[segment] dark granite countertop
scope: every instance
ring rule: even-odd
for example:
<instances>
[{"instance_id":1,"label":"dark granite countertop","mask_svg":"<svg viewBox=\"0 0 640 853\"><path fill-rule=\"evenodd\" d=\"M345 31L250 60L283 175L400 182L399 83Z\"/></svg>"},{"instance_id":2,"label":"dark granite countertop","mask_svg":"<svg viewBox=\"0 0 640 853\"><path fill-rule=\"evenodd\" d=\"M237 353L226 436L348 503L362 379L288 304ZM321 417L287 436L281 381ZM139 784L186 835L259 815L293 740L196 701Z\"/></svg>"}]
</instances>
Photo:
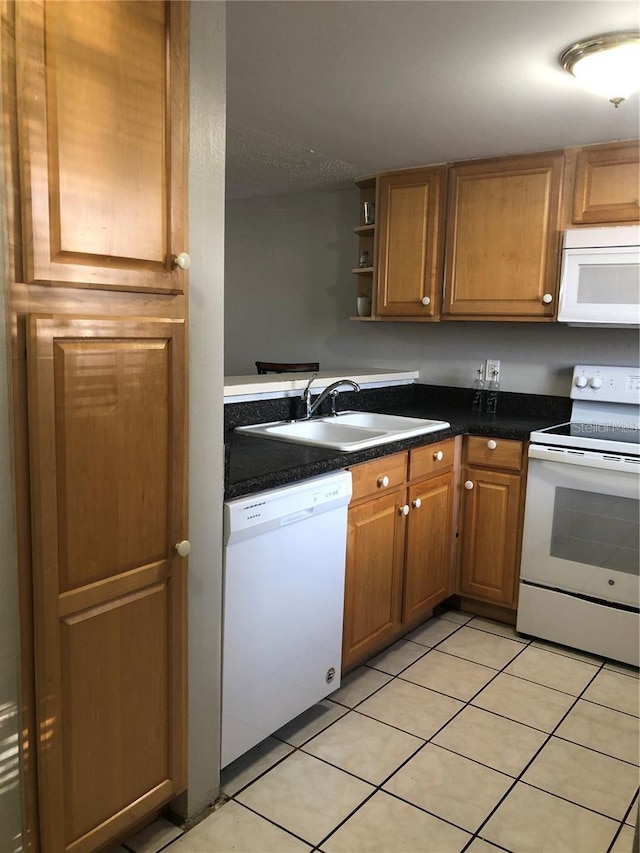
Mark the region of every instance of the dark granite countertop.
<instances>
[{"instance_id":1,"label":"dark granite countertop","mask_svg":"<svg viewBox=\"0 0 640 853\"><path fill-rule=\"evenodd\" d=\"M477 414L470 412L470 394L469 390L416 385L404 387L409 390L386 399L380 393L373 400L349 394L342 395L345 399L340 409L355 408L448 421L451 426L444 430L402 441L394 442L351 453L242 435L233 432L233 426L245 423L265 422L275 419L273 408L268 408L268 415L261 417L255 406L251 408L249 417L242 419L242 409L228 413L225 451L225 499L230 499L280 486L411 448L427 445L455 435L472 434L527 441L531 431L566 421L570 412L570 401L565 398L503 393L500 397L500 410L496 415Z\"/></svg>"}]
</instances>

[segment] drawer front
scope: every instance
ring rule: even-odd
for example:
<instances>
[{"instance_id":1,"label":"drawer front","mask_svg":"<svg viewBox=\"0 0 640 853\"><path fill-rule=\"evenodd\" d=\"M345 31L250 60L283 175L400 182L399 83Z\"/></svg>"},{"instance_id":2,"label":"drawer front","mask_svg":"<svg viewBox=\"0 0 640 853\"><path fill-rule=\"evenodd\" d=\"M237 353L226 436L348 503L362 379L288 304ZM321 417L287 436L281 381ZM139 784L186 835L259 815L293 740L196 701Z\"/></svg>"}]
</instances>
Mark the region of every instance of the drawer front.
<instances>
[{"instance_id":1,"label":"drawer front","mask_svg":"<svg viewBox=\"0 0 640 853\"><path fill-rule=\"evenodd\" d=\"M488 437L468 436L466 440L466 460L468 464L472 464L520 471L522 462L523 443L519 441Z\"/></svg>"},{"instance_id":2,"label":"drawer front","mask_svg":"<svg viewBox=\"0 0 640 853\"><path fill-rule=\"evenodd\" d=\"M406 480L408 453L403 452L355 466L350 469L352 474L352 502L367 497L378 495L404 484Z\"/></svg>"},{"instance_id":3,"label":"drawer front","mask_svg":"<svg viewBox=\"0 0 640 853\"><path fill-rule=\"evenodd\" d=\"M455 441L452 437L441 442L410 450L409 476L410 480L426 477L448 470L453 466L454 460Z\"/></svg>"}]
</instances>

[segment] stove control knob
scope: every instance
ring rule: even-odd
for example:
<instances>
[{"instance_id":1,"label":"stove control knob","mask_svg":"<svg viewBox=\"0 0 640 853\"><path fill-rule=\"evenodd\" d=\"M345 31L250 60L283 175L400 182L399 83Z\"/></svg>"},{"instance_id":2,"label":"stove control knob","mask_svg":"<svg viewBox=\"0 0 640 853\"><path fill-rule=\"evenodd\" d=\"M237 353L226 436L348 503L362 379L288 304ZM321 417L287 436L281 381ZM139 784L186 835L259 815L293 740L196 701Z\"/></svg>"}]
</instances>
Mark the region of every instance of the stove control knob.
<instances>
[{"instance_id":1,"label":"stove control knob","mask_svg":"<svg viewBox=\"0 0 640 853\"><path fill-rule=\"evenodd\" d=\"M576 377L575 382L575 386L579 388L583 388L587 386L587 379L584 375L580 375Z\"/></svg>"},{"instance_id":2,"label":"stove control knob","mask_svg":"<svg viewBox=\"0 0 640 853\"><path fill-rule=\"evenodd\" d=\"M594 389L598 389L602 387L603 382L601 378L599 377L592 377L589 381L589 386Z\"/></svg>"}]
</instances>

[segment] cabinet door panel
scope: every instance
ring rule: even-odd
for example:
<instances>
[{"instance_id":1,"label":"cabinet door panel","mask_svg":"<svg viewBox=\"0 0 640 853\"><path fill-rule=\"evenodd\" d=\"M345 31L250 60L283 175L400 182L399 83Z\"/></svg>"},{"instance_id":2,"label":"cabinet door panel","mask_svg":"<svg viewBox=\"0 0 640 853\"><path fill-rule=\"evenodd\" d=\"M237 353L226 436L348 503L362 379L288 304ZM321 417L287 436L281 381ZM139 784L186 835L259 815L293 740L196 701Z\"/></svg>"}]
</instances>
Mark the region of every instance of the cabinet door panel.
<instances>
[{"instance_id":1,"label":"cabinet door panel","mask_svg":"<svg viewBox=\"0 0 640 853\"><path fill-rule=\"evenodd\" d=\"M519 526L521 476L494 471L471 468L464 470L464 482L470 482L474 488L463 490L460 592L483 600L510 606L514 603Z\"/></svg>"},{"instance_id":2,"label":"cabinet door panel","mask_svg":"<svg viewBox=\"0 0 640 853\"><path fill-rule=\"evenodd\" d=\"M377 313L382 316L407 316L428 319L438 315L442 266L441 241L442 198L445 171L442 167L380 177L379 182L379 206L378 221L379 237L378 290Z\"/></svg>"},{"instance_id":3,"label":"cabinet door panel","mask_svg":"<svg viewBox=\"0 0 640 853\"><path fill-rule=\"evenodd\" d=\"M31 317L28 342L30 447L32 473L32 506L37 714L41 734L38 750L41 828L45 850L93 851L185 788L186 616L186 564L174 551L174 543L186 537L185 462L185 355L184 322L91 318Z\"/></svg>"},{"instance_id":4,"label":"cabinet door panel","mask_svg":"<svg viewBox=\"0 0 640 853\"><path fill-rule=\"evenodd\" d=\"M640 219L639 189L640 183L640 148L637 140L629 143L620 143L583 149L577 152L573 216L573 223L589 223L598 224L636 222Z\"/></svg>"},{"instance_id":5,"label":"cabinet door panel","mask_svg":"<svg viewBox=\"0 0 640 853\"><path fill-rule=\"evenodd\" d=\"M554 153L453 166L450 171L445 293L443 315L486 315L536 317L552 317L555 310L555 298L547 305L541 299L547 292L556 297L559 251L559 216L560 192L563 170L563 155Z\"/></svg>"},{"instance_id":6,"label":"cabinet door panel","mask_svg":"<svg viewBox=\"0 0 640 853\"><path fill-rule=\"evenodd\" d=\"M404 546L404 518L399 512L404 492L394 492L349 509L345 593L345 610L343 648L343 667L347 667L384 642L385 638L392 635L400 624Z\"/></svg>"},{"instance_id":7,"label":"cabinet door panel","mask_svg":"<svg viewBox=\"0 0 640 853\"><path fill-rule=\"evenodd\" d=\"M25 59L18 66L21 193L25 202L23 221L24 264L27 282L72 284L85 287L179 292L184 289L185 272L173 268L173 256L186 250L185 195L186 132L185 125L187 57L180 45L186 46L186 4L130 0L94 3L66 0L49 3L27 0L17 5L16 32L19 52Z\"/></svg>"},{"instance_id":8,"label":"cabinet door panel","mask_svg":"<svg viewBox=\"0 0 640 853\"><path fill-rule=\"evenodd\" d=\"M413 486L409 489L409 501L410 509L407 528L403 621L411 621L427 613L451 594L452 513L453 501L453 473L449 472ZM419 506L414 505L419 501Z\"/></svg>"}]
</instances>

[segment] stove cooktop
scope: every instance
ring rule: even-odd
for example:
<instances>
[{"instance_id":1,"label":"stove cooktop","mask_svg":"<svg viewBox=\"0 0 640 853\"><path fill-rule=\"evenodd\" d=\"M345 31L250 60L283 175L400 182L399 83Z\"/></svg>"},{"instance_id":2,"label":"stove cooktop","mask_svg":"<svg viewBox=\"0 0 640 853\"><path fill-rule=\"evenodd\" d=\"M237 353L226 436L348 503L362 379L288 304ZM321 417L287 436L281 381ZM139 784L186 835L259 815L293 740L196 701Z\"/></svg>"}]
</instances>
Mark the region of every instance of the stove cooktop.
<instances>
[{"instance_id":1,"label":"stove cooktop","mask_svg":"<svg viewBox=\"0 0 640 853\"><path fill-rule=\"evenodd\" d=\"M573 402L570 422L542 429L531 433L530 440L535 443L624 455L640 456L640 368L611 366L578 365L574 369L570 395Z\"/></svg>"},{"instance_id":2,"label":"stove cooktop","mask_svg":"<svg viewBox=\"0 0 640 853\"><path fill-rule=\"evenodd\" d=\"M531 432L530 440L534 443L547 444L572 448L585 449L628 455L640 455L640 429L622 427L604 423L582 423L570 422Z\"/></svg>"}]
</instances>

